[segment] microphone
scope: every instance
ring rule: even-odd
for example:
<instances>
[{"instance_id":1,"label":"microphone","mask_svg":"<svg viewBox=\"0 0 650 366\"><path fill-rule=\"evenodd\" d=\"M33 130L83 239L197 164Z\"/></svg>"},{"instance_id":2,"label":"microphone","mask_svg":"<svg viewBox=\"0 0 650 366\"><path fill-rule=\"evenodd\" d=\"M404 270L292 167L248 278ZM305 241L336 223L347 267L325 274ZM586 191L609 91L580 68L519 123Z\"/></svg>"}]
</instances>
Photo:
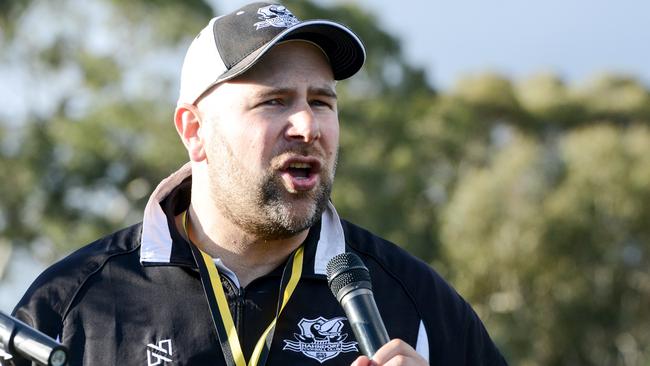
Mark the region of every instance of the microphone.
<instances>
[{"instance_id":1,"label":"microphone","mask_svg":"<svg viewBox=\"0 0 650 366\"><path fill-rule=\"evenodd\" d=\"M68 356L68 352L65 347L46 335L15 318L8 315L0 311L0 349L11 355L19 355L30 360L35 362L40 365L53 366L63 366L67 364Z\"/></svg>"},{"instance_id":2,"label":"microphone","mask_svg":"<svg viewBox=\"0 0 650 366\"><path fill-rule=\"evenodd\" d=\"M332 292L344 309L356 338L359 343L362 353L371 358L381 346L389 342L389 337L386 330L376 305L372 291L370 273L360 258L354 253L347 252L334 256L329 262L326 268L328 283Z\"/></svg>"}]
</instances>

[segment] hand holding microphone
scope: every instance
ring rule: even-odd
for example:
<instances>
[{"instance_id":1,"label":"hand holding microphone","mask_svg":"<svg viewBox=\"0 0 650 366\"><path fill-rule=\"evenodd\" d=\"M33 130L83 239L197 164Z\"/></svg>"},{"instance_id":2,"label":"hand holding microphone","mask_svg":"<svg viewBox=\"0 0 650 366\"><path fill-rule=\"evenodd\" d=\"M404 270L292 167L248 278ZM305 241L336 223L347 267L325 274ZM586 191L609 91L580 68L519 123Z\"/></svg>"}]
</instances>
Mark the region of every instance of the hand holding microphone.
<instances>
[{"instance_id":1,"label":"hand holding microphone","mask_svg":"<svg viewBox=\"0 0 650 366\"><path fill-rule=\"evenodd\" d=\"M393 359L401 359L405 365L428 365L427 361L423 358L407 343L398 339L390 340L376 305L373 295L370 274L367 268L359 257L355 253L346 252L333 257L327 265L327 275L329 287L334 295L342 306L363 354L366 355L358 358L353 365L360 366L383 364Z\"/></svg>"}]
</instances>

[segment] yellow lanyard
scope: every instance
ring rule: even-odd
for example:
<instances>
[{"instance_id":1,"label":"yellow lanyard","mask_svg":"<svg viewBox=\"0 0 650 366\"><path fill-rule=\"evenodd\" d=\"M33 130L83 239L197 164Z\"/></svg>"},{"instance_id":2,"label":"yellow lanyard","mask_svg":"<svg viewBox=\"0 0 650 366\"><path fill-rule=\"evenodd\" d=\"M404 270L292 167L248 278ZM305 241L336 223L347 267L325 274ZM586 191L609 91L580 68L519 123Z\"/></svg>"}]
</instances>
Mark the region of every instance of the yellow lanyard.
<instances>
[{"instance_id":1,"label":"yellow lanyard","mask_svg":"<svg viewBox=\"0 0 650 366\"><path fill-rule=\"evenodd\" d=\"M247 364L238 337L236 329L221 282L218 269L210 256L193 245L190 245L198 266L205 292L225 358L229 366L247 366ZM268 355L276 323L282 311L292 295L300 279L302 271L304 249L301 245L294 253L287 265L291 264L291 274L289 280L284 289L281 301L278 305L276 316L267 327L258 340L249 361L248 366L256 366L265 364ZM187 210L182 215L183 228L190 243L187 218L188 220ZM283 272L281 287L285 277ZM220 318L221 322L216 321Z\"/></svg>"}]
</instances>

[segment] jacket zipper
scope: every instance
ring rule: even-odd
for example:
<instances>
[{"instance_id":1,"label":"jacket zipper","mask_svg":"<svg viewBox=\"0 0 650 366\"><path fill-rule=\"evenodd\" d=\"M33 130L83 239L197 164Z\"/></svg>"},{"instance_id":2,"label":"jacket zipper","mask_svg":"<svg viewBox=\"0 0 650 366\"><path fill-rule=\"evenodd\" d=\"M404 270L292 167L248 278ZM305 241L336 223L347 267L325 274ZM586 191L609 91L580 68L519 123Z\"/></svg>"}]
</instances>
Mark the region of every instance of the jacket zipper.
<instances>
[{"instance_id":1,"label":"jacket zipper","mask_svg":"<svg viewBox=\"0 0 650 366\"><path fill-rule=\"evenodd\" d=\"M238 287L228 276L221 274L222 284L224 286L224 290L228 293L227 297L234 295L234 299L228 300L232 313L231 312L232 317L240 343L243 348L244 330L245 329L244 324L245 290L243 287Z\"/></svg>"},{"instance_id":2,"label":"jacket zipper","mask_svg":"<svg viewBox=\"0 0 650 366\"><path fill-rule=\"evenodd\" d=\"M236 328L240 343L243 348L244 344L244 325L243 327L244 319L245 292L244 287L239 287L238 292L236 306L236 314L237 312L236 319L237 317L236 324Z\"/></svg>"}]
</instances>

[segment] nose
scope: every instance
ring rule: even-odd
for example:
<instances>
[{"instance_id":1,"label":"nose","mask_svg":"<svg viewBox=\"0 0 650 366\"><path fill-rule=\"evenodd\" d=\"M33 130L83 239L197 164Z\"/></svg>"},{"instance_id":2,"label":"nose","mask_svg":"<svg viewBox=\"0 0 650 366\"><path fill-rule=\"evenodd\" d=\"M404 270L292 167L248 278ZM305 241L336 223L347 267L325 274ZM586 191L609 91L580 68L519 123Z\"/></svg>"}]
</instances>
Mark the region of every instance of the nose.
<instances>
[{"instance_id":1,"label":"nose","mask_svg":"<svg viewBox=\"0 0 650 366\"><path fill-rule=\"evenodd\" d=\"M320 138L320 128L318 120L308 104L303 107L298 108L289 116L288 123L288 127L286 133L287 138L291 140L300 140L306 143L312 143Z\"/></svg>"}]
</instances>

